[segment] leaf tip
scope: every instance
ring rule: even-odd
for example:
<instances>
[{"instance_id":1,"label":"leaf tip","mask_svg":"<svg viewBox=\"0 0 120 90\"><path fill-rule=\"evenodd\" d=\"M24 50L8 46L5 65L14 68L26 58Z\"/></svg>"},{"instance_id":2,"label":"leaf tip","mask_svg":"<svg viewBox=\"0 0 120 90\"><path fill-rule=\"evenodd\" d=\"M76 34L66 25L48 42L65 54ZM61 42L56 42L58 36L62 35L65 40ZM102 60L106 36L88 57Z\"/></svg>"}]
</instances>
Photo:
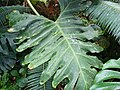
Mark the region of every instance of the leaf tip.
<instances>
[{"instance_id":1,"label":"leaf tip","mask_svg":"<svg viewBox=\"0 0 120 90\"><path fill-rule=\"evenodd\" d=\"M8 32L14 32L14 28L10 28L9 30L8 28Z\"/></svg>"},{"instance_id":2,"label":"leaf tip","mask_svg":"<svg viewBox=\"0 0 120 90\"><path fill-rule=\"evenodd\" d=\"M13 10L13 12L17 12L17 10Z\"/></svg>"},{"instance_id":3,"label":"leaf tip","mask_svg":"<svg viewBox=\"0 0 120 90\"><path fill-rule=\"evenodd\" d=\"M28 67L30 70L34 68L34 66L30 64L29 63Z\"/></svg>"},{"instance_id":4,"label":"leaf tip","mask_svg":"<svg viewBox=\"0 0 120 90\"><path fill-rule=\"evenodd\" d=\"M17 52L21 52L25 50L18 47L16 50Z\"/></svg>"},{"instance_id":5,"label":"leaf tip","mask_svg":"<svg viewBox=\"0 0 120 90\"><path fill-rule=\"evenodd\" d=\"M44 83L44 81L40 81L40 85L43 85Z\"/></svg>"},{"instance_id":6,"label":"leaf tip","mask_svg":"<svg viewBox=\"0 0 120 90\"><path fill-rule=\"evenodd\" d=\"M58 83L53 81L52 84L53 88L56 88L58 84Z\"/></svg>"},{"instance_id":7,"label":"leaf tip","mask_svg":"<svg viewBox=\"0 0 120 90\"><path fill-rule=\"evenodd\" d=\"M22 62L22 66L23 66L27 63L24 62Z\"/></svg>"}]
</instances>

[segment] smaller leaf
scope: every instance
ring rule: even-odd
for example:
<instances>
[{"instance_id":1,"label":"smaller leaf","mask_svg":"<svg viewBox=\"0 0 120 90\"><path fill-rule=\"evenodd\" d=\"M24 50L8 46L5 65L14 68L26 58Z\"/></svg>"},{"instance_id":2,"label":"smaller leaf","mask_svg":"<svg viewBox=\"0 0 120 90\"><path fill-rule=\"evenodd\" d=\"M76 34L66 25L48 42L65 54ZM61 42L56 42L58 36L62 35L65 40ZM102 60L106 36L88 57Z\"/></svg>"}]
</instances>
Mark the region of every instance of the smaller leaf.
<instances>
[{"instance_id":1,"label":"smaller leaf","mask_svg":"<svg viewBox=\"0 0 120 90\"><path fill-rule=\"evenodd\" d=\"M108 82L104 83L99 83L94 85L89 89L92 90L120 90L120 83L118 82Z\"/></svg>"},{"instance_id":2,"label":"smaller leaf","mask_svg":"<svg viewBox=\"0 0 120 90\"><path fill-rule=\"evenodd\" d=\"M119 71L115 71L119 69L120 69L120 59L116 60L112 59L110 60L103 65L102 71L101 71L96 75L95 80L95 84L89 89L92 90L119 90L120 88L120 81L117 80L120 80L120 72ZM115 70L109 70L112 68L113 69ZM110 69L108 70L106 69Z\"/></svg>"},{"instance_id":3,"label":"smaller leaf","mask_svg":"<svg viewBox=\"0 0 120 90\"><path fill-rule=\"evenodd\" d=\"M20 74L25 75L26 73L26 68L21 68L19 71Z\"/></svg>"},{"instance_id":4,"label":"smaller leaf","mask_svg":"<svg viewBox=\"0 0 120 90\"><path fill-rule=\"evenodd\" d=\"M120 70L120 59L116 60L112 59L113 60L110 60L106 63L103 65L103 69L112 68L119 68Z\"/></svg>"},{"instance_id":5,"label":"smaller leaf","mask_svg":"<svg viewBox=\"0 0 120 90\"><path fill-rule=\"evenodd\" d=\"M21 86L21 88L26 86L28 79L26 78L22 78L18 80L17 83L20 88Z\"/></svg>"},{"instance_id":6,"label":"smaller leaf","mask_svg":"<svg viewBox=\"0 0 120 90\"><path fill-rule=\"evenodd\" d=\"M19 76L18 72L16 71L18 70L13 70L10 72L12 76Z\"/></svg>"},{"instance_id":7,"label":"smaller leaf","mask_svg":"<svg viewBox=\"0 0 120 90\"><path fill-rule=\"evenodd\" d=\"M8 79L9 75L8 73L4 73L2 77L2 80L4 84L9 80L9 77Z\"/></svg>"}]
</instances>

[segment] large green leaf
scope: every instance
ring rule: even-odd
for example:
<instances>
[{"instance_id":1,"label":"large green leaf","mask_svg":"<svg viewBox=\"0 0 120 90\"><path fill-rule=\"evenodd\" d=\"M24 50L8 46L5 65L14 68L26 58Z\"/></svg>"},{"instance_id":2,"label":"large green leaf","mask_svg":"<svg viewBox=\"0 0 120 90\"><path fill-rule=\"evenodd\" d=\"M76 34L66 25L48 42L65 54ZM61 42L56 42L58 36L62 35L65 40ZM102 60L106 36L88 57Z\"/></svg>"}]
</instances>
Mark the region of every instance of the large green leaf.
<instances>
[{"instance_id":1,"label":"large green leaf","mask_svg":"<svg viewBox=\"0 0 120 90\"><path fill-rule=\"evenodd\" d=\"M93 5L89 8L88 9L86 12L87 16L88 14L90 18L96 19L98 20L98 24L101 26L103 27L101 28L107 29L109 33L116 37L116 38L120 44L120 25L119 21L120 23L120 17L119 19L120 15L120 5L118 3L114 3L109 1L101 1L99 4L95 5Z\"/></svg>"},{"instance_id":2,"label":"large green leaf","mask_svg":"<svg viewBox=\"0 0 120 90\"><path fill-rule=\"evenodd\" d=\"M103 65L102 71L101 71L97 74L95 79L95 83L91 88L91 90L119 90L120 88L120 80L119 82L120 78L120 71L119 73L120 65L120 59L116 60L112 59L110 60ZM115 70L110 70L110 69L114 69ZM118 72L117 70L118 68Z\"/></svg>"},{"instance_id":3,"label":"large green leaf","mask_svg":"<svg viewBox=\"0 0 120 90\"><path fill-rule=\"evenodd\" d=\"M95 31L91 26L85 26L81 19L73 15L79 11L84 10L86 10L84 9L90 5L87 1L77 0L60 0L60 3L61 13L57 20L55 22L48 19L42 16L37 16L25 14L20 14L17 12L11 13L9 16L10 20L10 24L14 22L15 25L11 26L13 27L7 31L14 32L16 32L21 31L21 32L18 38L19 40L20 38L19 43L22 43L17 49L18 52L21 52L25 50L25 49L32 48L32 52L26 56L24 61L23 64L30 64L27 66L31 69L35 68L41 65L46 62L48 62L48 65L46 69L42 72L40 83L43 84L47 81L54 75L54 80L53 78L52 86L55 88L60 82L66 78L68 78L69 82L65 87L65 90L76 90L88 90L93 82L93 80L97 72L94 68L101 68L102 64L102 63L97 57L89 55L86 54L89 52L94 53L98 53L103 50L102 49L102 48L94 43L92 43L88 40L91 40L99 36L99 31Z\"/></svg>"}]
</instances>

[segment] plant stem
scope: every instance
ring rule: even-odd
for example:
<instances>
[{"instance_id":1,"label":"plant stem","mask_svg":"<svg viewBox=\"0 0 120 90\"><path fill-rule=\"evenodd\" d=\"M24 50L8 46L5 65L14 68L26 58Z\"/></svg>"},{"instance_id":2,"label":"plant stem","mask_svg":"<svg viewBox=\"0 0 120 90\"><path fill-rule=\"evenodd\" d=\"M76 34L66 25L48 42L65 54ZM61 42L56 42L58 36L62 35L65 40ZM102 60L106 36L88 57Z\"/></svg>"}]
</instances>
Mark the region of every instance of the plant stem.
<instances>
[{"instance_id":1,"label":"plant stem","mask_svg":"<svg viewBox=\"0 0 120 90\"><path fill-rule=\"evenodd\" d=\"M33 6L31 2L29 1L31 0L27 0L28 3L30 7L37 16L41 16L40 15Z\"/></svg>"}]
</instances>

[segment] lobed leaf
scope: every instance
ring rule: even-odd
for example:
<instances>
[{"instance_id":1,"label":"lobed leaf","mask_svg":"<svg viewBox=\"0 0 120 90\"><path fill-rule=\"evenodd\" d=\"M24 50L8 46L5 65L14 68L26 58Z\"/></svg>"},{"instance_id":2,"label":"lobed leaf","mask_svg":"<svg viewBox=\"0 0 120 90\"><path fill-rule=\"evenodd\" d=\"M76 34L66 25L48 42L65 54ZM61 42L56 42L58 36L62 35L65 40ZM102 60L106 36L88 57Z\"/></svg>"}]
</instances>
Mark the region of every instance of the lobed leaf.
<instances>
[{"instance_id":1,"label":"lobed leaf","mask_svg":"<svg viewBox=\"0 0 120 90\"><path fill-rule=\"evenodd\" d=\"M110 60L104 64L102 69L104 70L102 70L97 74L95 78L95 82L93 86L92 85L91 90L119 90L120 88L120 80L119 82L120 76L120 71L119 73L120 65L120 59L116 60L112 59ZM114 69L115 70L110 70L110 69Z\"/></svg>"},{"instance_id":2,"label":"lobed leaf","mask_svg":"<svg viewBox=\"0 0 120 90\"><path fill-rule=\"evenodd\" d=\"M68 78L69 82L65 87L65 90L76 90L88 90L93 82L93 80L97 72L98 71L94 68L101 68L102 64L102 63L97 57L89 55L86 54L89 52L94 53L98 53L103 50L101 47L96 44L89 41L100 35L90 26L85 26L81 19L79 17L75 17L74 14L81 10L86 10L84 9L90 5L87 1L77 0L60 0L61 13L57 20L55 22L48 19L42 16L37 16L26 14L21 14L17 12L14 12L9 15L10 20L13 20L9 22L19 21L12 27L11 31L16 32L21 31L18 38L19 40L20 38L19 43L22 43L17 49L18 52L21 52L29 48L32 48L32 52L26 56L23 65L28 64L29 64L28 67L29 69L33 69L45 63L45 62L49 62L47 67L42 73L40 83L43 84L47 81L54 75L54 79L53 80L52 85L55 89L60 82L66 78ZM88 35L89 30L90 31L95 34ZM14 15L14 19L10 19L13 17Z\"/></svg>"}]
</instances>

